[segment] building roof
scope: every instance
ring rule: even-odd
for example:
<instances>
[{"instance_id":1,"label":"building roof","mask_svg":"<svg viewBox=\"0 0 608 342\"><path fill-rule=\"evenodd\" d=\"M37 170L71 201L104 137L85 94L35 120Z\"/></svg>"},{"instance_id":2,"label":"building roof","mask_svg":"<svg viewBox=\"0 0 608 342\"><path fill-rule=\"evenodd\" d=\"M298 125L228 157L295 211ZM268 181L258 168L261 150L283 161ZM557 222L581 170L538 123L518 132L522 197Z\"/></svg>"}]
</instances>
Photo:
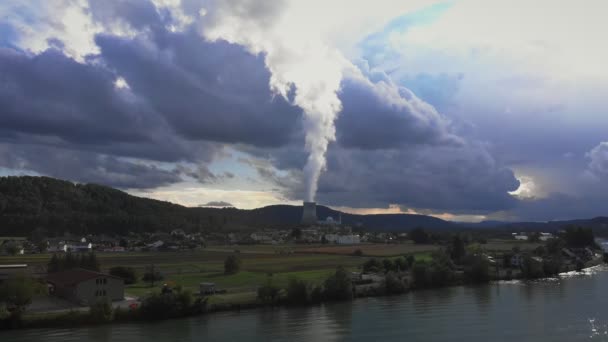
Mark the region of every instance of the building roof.
<instances>
[{"instance_id":1,"label":"building roof","mask_svg":"<svg viewBox=\"0 0 608 342\"><path fill-rule=\"evenodd\" d=\"M82 269L73 269L70 270L48 274L47 278L47 282L51 283L55 285L68 286L72 286L82 282L100 277L113 278L122 280L122 278L117 277L110 275L98 272Z\"/></svg>"}]
</instances>

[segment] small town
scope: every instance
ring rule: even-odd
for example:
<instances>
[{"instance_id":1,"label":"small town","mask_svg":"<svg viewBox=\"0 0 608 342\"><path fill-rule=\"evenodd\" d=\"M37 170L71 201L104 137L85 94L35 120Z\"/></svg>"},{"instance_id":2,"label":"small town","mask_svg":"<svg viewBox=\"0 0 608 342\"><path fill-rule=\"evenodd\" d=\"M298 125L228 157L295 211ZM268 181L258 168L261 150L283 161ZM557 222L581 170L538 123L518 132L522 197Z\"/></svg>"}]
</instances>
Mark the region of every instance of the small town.
<instances>
[{"instance_id":1,"label":"small town","mask_svg":"<svg viewBox=\"0 0 608 342\"><path fill-rule=\"evenodd\" d=\"M341 299L403 293L411 290L519 279L524 280L553 277L561 273L576 272L602 264L606 258L591 230L579 227L566 227L556 232L505 232L489 234L478 231L436 233L419 228L403 233L362 231L342 224L340 217L317 220L314 208L307 210L305 205L300 226L289 230L274 229L224 233L191 233L178 229L165 233L130 233L124 236L91 235L83 236L66 235L48 238L33 233L31 237L0 237L0 309L5 327L31 327L66 323L75 319L83 325L142 318L158 319L249 307L309 304Z\"/></svg>"}]
</instances>

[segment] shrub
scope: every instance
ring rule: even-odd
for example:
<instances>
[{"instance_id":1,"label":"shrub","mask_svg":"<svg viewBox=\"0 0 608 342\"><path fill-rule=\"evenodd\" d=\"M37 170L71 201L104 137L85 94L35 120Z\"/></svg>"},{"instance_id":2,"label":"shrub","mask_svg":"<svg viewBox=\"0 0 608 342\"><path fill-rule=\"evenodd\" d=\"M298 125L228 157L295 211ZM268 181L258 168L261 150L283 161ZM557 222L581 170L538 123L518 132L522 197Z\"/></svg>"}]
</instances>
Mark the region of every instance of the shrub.
<instances>
[{"instance_id":1,"label":"shrub","mask_svg":"<svg viewBox=\"0 0 608 342\"><path fill-rule=\"evenodd\" d=\"M268 303L274 303L278 298L280 289L272 284L272 282L270 278L269 278L266 283L266 284L258 288L257 293L257 298L263 302Z\"/></svg>"},{"instance_id":2,"label":"shrub","mask_svg":"<svg viewBox=\"0 0 608 342\"><path fill-rule=\"evenodd\" d=\"M239 272L242 262L240 258L238 256L234 255L230 255L225 259L224 266L224 273L227 274L235 274Z\"/></svg>"},{"instance_id":3,"label":"shrub","mask_svg":"<svg viewBox=\"0 0 608 342\"><path fill-rule=\"evenodd\" d=\"M189 313L192 308L193 297L190 291L184 290L177 288L174 292L166 293L153 293L144 298L141 303L140 312L145 319L156 320L182 316Z\"/></svg>"},{"instance_id":4,"label":"shrub","mask_svg":"<svg viewBox=\"0 0 608 342\"><path fill-rule=\"evenodd\" d=\"M363 264L363 272L366 273L376 273L382 270L383 266L381 262L377 259L376 258L372 258L368 260Z\"/></svg>"},{"instance_id":5,"label":"shrub","mask_svg":"<svg viewBox=\"0 0 608 342\"><path fill-rule=\"evenodd\" d=\"M109 322L113 320L114 314L112 306L109 301L105 300L106 301L100 301L90 306L89 310L89 314L91 321L95 323L104 322Z\"/></svg>"},{"instance_id":6,"label":"shrub","mask_svg":"<svg viewBox=\"0 0 608 342\"><path fill-rule=\"evenodd\" d=\"M142 315L145 319L152 320L157 320L170 318L176 314L176 309L175 296L172 294L164 294L154 293L149 295L142 300L140 310Z\"/></svg>"},{"instance_id":7,"label":"shrub","mask_svg":"<svg viewBox=\"0 0 608 342\"><path fill-rule=\"evenodd\" d=\"M383 259L382 263L384 271L386 272L393 271L395 268L395 264L389 259Z\"/></svg>"},{"instance_id":8,"label":"shrub","mask_svg":"<svg viewBox=\"0 0 608 342\"><path fill-rule=\"evenodd\" d=\"M320 303L323 299L323 288L320 286L316 286L314 287L313 287L311 292L310 299L312 303Z\"/></svg>"},{"instance_id":9,"label":"shrub","mask_svg":"<svg viewBox=\"0 0 608 342\"><path fill-rule=\"evenodd\" d=\"M405 292L406 290L406 286L404 282L396 273L392 272L388 272L386 275L385 280L385 287L386 293L391 294L400 294Z\"/></svg>"},{"instance_id":10,"label":"shrub","mask_svg":"<svg viewBox=\"0 0 608 342\"><path fill-rule=\"evenodd\" d=\"M117 266L118 267L114 267L109 270L109 274L123 279L126 285L127 284L133 284L137 282L137 274L135 269L131 267Z\"/></svg>"},{"instance_id":11,"label":"shrub","mask_svg":"<svg viewBox=\"0 0 608 342\"><path fill-rule=\"evenodd\" d=\"M335 273L325 280L324 287L324 298L328 300L348 300L353 298L353 291L352 282L350 277L347 271L342 267L338 267Z\"/></svg>"},{"instance_id":12,"label":"shrub","mask_svg":"<svg viewBox=\"0 0 608 342\"><path fill-rule=\"evenodd\" d=\"M490 265L488 259L482 255L470 255L465 258L465 276L469 282L480 283L488 282L490 279Z\"/></svg>"},{"instance_id":13,"label":"shrub","mask_svg":"<svg viewBox=\"0 0 608 342\"><path fill-rule=\"evenodd\" d=\"M287 302L295 305L308 303L310 299L309 296L309 285L305 281L296 279L297 278L290 278L289 281L287 291Z\"/></svg>"}]
</instances>

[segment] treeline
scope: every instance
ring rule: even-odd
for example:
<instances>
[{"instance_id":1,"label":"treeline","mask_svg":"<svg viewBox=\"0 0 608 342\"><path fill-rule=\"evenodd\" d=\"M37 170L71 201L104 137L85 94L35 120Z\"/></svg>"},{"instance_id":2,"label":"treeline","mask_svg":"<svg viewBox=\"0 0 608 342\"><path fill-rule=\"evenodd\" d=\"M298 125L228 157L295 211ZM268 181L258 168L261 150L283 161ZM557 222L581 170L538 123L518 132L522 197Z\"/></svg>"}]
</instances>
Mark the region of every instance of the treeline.
<instances>
[{"instance_id":1,"label":"treeline","mask_svg":"<svg viewBox=\"0 0 608 342\"><path fill-rule=\"evenodd\" d=\"M67 232L80 235L92 233L121 234L128 232L143 232L168 231L179 228L189 232L207 230L218 230L231 224L235 225L248 221L244 211L232 208L219 209L213 208L189 208L167 202L132 196L126 193L109 187L92 184L79 184L47 177L0 177L0 224L4 235L11 235L37 237L60 236Z\"/></svg>"},{"instance_id":2,"label":"treeline","mask_svg":"<svg viewBox=\"0 0 608 342\"><path fill-rule=\"evenodd\" d=\"M81 253L75 254L68 251L66 254L53 254L47 266L47 273L54 273L79 268L99 272L100 270L100 263L97 258L95 253L92 252L88 253Z\"/></svg>"}]
</instances>

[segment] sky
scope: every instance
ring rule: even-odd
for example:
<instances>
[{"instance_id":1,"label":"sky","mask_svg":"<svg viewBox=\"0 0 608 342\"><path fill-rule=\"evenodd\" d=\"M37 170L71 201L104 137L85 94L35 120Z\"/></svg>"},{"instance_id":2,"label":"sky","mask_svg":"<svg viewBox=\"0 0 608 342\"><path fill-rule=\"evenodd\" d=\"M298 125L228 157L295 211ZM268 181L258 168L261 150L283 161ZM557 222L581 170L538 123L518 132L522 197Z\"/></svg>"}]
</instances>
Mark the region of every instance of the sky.
<instances>
[{"instance_id":1,"label":"sky","mask_svg":"<svg viewBox=\"0 0 608 342\"><path fill-rule=\"evenodd\" d=\"M276 0L4 0L0 2L0 175L42 175L115 187L133 194L193 206L231 206L253 208L274 204L298 204L307 199L353 213L419 213L457 221L539 221L594 217L608 214L608 104L608 47L604 42L608 24L604 18L608 5L604 0L507 0L398 0L359 1L355 0Z\"/></svg>"}]
</instances>

